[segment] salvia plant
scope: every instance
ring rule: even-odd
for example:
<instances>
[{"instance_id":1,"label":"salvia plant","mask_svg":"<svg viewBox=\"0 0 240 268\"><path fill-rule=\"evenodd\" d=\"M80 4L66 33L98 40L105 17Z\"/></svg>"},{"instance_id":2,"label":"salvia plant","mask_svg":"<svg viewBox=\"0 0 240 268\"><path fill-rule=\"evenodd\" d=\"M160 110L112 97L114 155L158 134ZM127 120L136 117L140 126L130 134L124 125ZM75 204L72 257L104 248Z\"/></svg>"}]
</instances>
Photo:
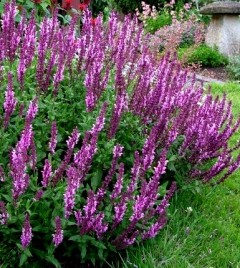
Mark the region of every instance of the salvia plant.
<instances>
[{"instance_id":1,"label":"salvia plant","mask_svg":"<svg viewBox=\"0 0 240 268\"><path fill-rule=\"evenodd\" d=\"M84 11L80 27L78 17L74 16L68 26L59 25L56 9L52 18L43 18L40 24L36 23L34 11L28 20L23 14L19 23L14 22L17 11L16 2L7 2L2 16L0 34L1 91L0 98L1 127L0 154L0 214L1 262L13 267L25 265L45 265L46 261L58 267L67 260L82 262L104 263L109 253L121 250L140 241L153 238L167 223L167 207L176 187L193 180L208 182L219 174L217 182L222 182L240 166L240 156L233 159L232 152L239 148L240 143L229 149L228 141L239 128L240 119L234 123L230 103L225 99L213 98L210 92L205 93L202 85L180 68L175 58L168 54L159 61L149 50L146 37L136 18L127 17L123 19L113 12L105 25L100 15L94 22L89 11Z\"/></svg>"}]
</instances>

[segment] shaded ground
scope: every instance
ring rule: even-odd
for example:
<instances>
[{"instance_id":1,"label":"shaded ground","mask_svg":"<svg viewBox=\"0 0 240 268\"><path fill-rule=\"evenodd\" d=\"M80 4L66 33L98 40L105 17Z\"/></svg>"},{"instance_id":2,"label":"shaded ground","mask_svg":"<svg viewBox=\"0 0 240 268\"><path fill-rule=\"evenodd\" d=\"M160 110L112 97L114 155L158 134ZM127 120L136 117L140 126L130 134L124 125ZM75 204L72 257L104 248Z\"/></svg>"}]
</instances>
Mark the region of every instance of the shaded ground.
<instances>
[{"instance_id":1,"label":"shaded ground","mask_svg":"<svg viewBox=\"0 0 240 268\"><path fill-rule=\"evenodd\" d=\"M218 67L214 68L203 68L198 71L196 71L196 73L202 76L211 78L219 80L224 82L230 80L230 76L228 72L227 71L226 67Z\"/></svg>"}]
</instances>

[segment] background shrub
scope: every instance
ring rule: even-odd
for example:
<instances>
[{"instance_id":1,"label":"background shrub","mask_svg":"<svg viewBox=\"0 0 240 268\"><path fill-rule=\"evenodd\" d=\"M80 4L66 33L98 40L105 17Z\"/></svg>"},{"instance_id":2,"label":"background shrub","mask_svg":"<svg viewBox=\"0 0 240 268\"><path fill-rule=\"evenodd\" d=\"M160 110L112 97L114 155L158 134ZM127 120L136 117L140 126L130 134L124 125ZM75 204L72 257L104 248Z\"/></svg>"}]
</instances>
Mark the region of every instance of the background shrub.
<instances>
[{"instance_id":1,"label":"background shrub","mask_svg":"<svg viewBox=\"0 0 240 268\"><path fill-rule=\"evenodd\" d=\"M163 12L165 13L161 13L155 18L148 18L146 21L145 28L146 32L153 34L159 29L164 26L172 24L171 23L171 16L167 13Z\"/></svg>"},{"instance_id":2,"label":"background shrub","mask_svg":"<svg viewBox=\"0 0 240 268\"><path fill-rule=\"evenodd\" d=\"M204 44L201 45L196 47L192 47L185 49L180 49L179 51L179 55L180 59L184 57L184 61L188 64L199 64L204 67L217 67L225 65L228 63L228 59L224 55L220 54L216 48L211 48Z\"/></svg>"},{"instance_id":3,"label":"background shrub","mask_svg":"<svg viewBox=\"0 0 240 268\"><path fill-rule=\"evenodd\" d=\"M188 3L178 9L178 7L172 2L165 5L163 11L159 13L159 17L160 16L164 15L165 20L161 21L168 24L161 27L155 31L154 28L154 34L149 36L149 47L154 51L158 52L169 51L172 53L174 53L178 47L187 47L193 44L199 44L203 42L205 33L205 25L201 20L199 14L193 10L192 5L194 3ZM148 30L148 19L151 23L157 20L157 16L155 11L150 8L143 5L145 9L142 13L137 13L139 18L143 20L143 24ZM168 15L170 19L170 24L168 21Z\"/></svg>"},{"instance_id":4,"label":"background shrub","mask_svg":"<svg viewBox=\"0 0 240 268\"><path fill-rule=\"evenodd\" d=\"M134 0L130 1L126 0L108 0L110 1L102 0L93 0L92 3L94 13L98 13L99 11L103 11L103 10L107 5L110 9L114 9L124 14L135 13L136 8L138 8L141 12L141 0ZM160 0L146 0L145 3L151 6L156 6L157 10L161 10L164 6L166 3L166 1ZM180 9L184 4L188 2L187 0L178 0L177 2L176 0L176 5L177 9Z\"/></svg>"},{"instance_id":5,"label":"background shrub","mask_svg":"<svg viewBox=\"0 0 240 268\"><path fill-rule=\"evenodd\" d=\"M229 63L227 67L230 74L234 80L240 80L240 56L234 56L229 58Z\"/></svg>"}]
</instances>

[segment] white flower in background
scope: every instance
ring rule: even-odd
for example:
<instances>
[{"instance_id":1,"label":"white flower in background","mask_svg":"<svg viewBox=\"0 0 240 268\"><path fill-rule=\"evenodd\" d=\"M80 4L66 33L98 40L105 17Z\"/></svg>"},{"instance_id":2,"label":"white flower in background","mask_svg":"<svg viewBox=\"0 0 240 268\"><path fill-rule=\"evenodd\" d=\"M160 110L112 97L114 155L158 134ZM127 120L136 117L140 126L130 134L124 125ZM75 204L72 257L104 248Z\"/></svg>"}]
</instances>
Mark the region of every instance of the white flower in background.
<instances>
[{"instance_id":1,"label":"white flower in background","mask_svg":"<svg viewBox=\"0 0 240 268\"><path fill-rule=\"evenodd\" d=\"M191 214L193 210L192 207L187 207L186 212L190 214L190 212Z\"/></svg>"}]
</instances>

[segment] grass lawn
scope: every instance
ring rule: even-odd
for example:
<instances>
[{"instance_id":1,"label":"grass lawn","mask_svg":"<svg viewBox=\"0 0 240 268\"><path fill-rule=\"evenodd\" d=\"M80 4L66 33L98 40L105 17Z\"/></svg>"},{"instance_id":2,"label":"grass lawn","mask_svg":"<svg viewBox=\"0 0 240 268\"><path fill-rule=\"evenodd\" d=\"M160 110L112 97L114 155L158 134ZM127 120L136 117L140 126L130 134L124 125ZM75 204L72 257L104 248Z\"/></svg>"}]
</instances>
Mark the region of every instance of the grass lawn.
<instances>
[{"instance_id":1,"label":"grass lawn","mask_svg":"<svg viewBox=\"0 0 240 268\"><path fill-rule=\"evenodd\" d=\"M142 267L146 268L165 267L174 268L191 267L218 268L231 267L235 268L240 267L240 175L240 171L237 171L223 183L214 188L209 185L199 186L197 194L187 190L183 190L177 193L173 199L169 211L169 221L167 225L156 238L142 244L127 251L127 255L122 255L122 261L117 267ZM223 85L211 84L214 95L227 93L228 98L233 102L233 112L236 118L239 113L240 101L240 84L228 83ZM239 138L240 131L230 140L232 146Z\"/></svg>"}]
</instances>

